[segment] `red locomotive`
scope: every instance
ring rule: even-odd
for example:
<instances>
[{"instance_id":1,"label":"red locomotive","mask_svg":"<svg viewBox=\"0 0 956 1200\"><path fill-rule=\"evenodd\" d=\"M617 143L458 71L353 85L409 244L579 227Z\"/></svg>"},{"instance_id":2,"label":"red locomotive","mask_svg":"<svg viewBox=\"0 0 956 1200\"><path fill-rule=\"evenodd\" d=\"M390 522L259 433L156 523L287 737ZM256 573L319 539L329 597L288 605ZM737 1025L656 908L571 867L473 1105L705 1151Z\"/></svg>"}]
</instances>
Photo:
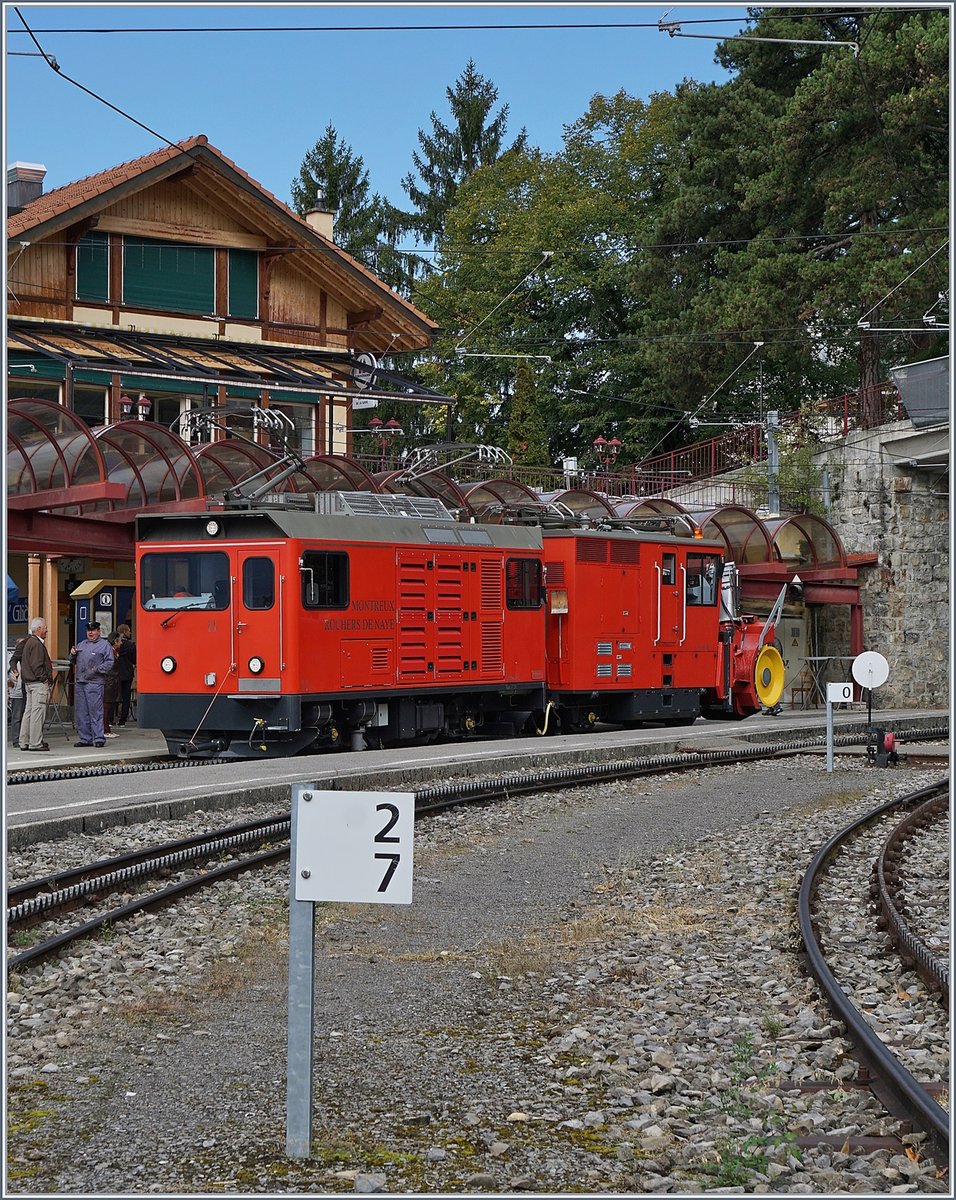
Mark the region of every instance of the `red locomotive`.
<instances>
[{"instance_id":1,"label":"red locomotive","mask_svg":"<svg viewBox=\"0 0 956 1200\"><path fill-rule=\"evenodd\" d=\"M437 499L333 492L191 513L140 516L137 520L138 722L162 730L173 754L265 758L348 743L354 749L448 735L458 738L495 725L542 732L587 728L595 723L690 722L697 717L745 717L777 703L783 690L783 665L769 624L736 615L735 570L723 566L721 546L694 537L629 529L458 523Z\"/></svg>"}]
</instances>

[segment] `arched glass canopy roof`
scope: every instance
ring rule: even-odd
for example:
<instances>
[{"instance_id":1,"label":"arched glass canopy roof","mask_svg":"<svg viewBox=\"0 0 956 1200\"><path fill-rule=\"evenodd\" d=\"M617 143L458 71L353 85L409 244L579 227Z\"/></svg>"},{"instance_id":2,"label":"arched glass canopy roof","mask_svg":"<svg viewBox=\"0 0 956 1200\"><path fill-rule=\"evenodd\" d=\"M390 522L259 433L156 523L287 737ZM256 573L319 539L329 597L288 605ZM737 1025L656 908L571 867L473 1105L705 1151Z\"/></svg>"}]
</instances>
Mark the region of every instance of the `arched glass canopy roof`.
<instances>
[{"instance_id":1,"label":"arched glass canopy roof","mask_svg":"<svg viewBox=\"0 0 956 1200\"><path fill-rule=\"evenodd\" d=\"M813 514L800 514L791 516L764 520L764 524L771 538L776 558L792 569L816 567L846 566L846 555L836 531L824 518Z\"/></svg>"},{"instance_id":2,"label":"arched glass canopy roof","mask_svg":"<svg viewBox=\"0 0 956 1200\"><path fill-rule=\"evenodd\" d=\"M541 496L531 488L515 481L503 478L494 478L489 480L467 486L464 490L464 495L476 518L487 523L501 523L506 513L529 508L540 509L544 507Z\"/></svg>"},{"instance_id":3,"label":"arched glass canopy roof","mask_svg":"<svg viewBox=\"0 0 956 1200\"><path fill-rule=\"evenodd\" d=\"M142 421L125 421L96 428L92 434L102 449L110 482L123 484L126 488L126 500L98 502L81 505L81 511L88 512L104 509L143 508L166 502L201 498L206 494L202 472L193 453L183 440L159 424Z\"/></svg>"},{"instance_id":4,"label":"arched glass canopy roof","mask_svg":"<svg viewBox=\"0 0 956 1200\"><path fill-rule=\"evenodd\" d=\"M599 518L614 515L614 509L610 502L603 495L584 489L569 489L543 493L540 499L549 504L558 504L578 515Z\"/></svg>"},{"instance_id":5,"label":"arched glass canopy roof","mask_svg":"<svg viewBox=\"0 0 956 1200\"><path fill-rule=\"evenodd\" d=\"M355 460L344 456L332 455L319 455L305 459L304 470L292 475L292 484L295 491L351 491L378 492L380 489L373 476Z\"/></svg>"},{"instance_id":6,"label":"arched glass canopy roof","mask_svg":"<svg viewBox=\"0 0 956 1200\"><path fill-rule=\"evenodd\" d=\"M219 494L234 486L242 479L268 466L274 458L264 450L239 439L230 439L204 444L194 450L204 482L206 494L211 495Z\"/></svg>"},{"instance_id":7,"label":"arched glass canopy roof","mask_svg":"<svg viewBox=\"0 0 956 1200\"><path fill-rule=\"evenodd\" d=\"M193 448L166 428L153 422L127 421L91 429L69 409L49 400L26 398L9 401L7 429L7 489L11 507L29 508L28 497L36 495L36 508L50 507L74 515L142 509L219 495L277 462L264 448L234 437ZM497 524L510 518L532 523L553 504L581 517L643 520L680 517L725 544L726 556L741 565L785 566L789 571L848 567L846 554L834 527L820 515L800 514L765 520L740 505L692 511L668 497L636 498L615 501L583 488L540 493L514 480L500 477L461 486L448 473L435 471L411 480L399 470L372 474L356 460L339 455L317 455L305 460L303 470L275 484L273 491L362 491L437 497L458 515Z\"/></svg>"},{"instance_id":8,"label":"arched glass canopy roof","mask_svg":"<svg viewBox=\"0 0 956 1200\"><path fill-rule=\"evenodd\" d=\"M106 481L107 470L103 455L89 427L73 413L55 402L39 399L18 399L9 401L7 412L7 495L20 495Z\"/></svg>"},{"instance_id":9,"label":"arched glass canopy roof","mask_svg":"<svg viewBox=\"0 0 956 1200\"><path fill-rule=\"evenodd\" d=\"M636 500L630 499L616 503L616 512L618 517L634 521L652 521L656 519L667 522L667 527L672 528L674 533L680 535L693 534L696 527L694 520L683 506L675 501L660 497Z\"/></svg>"},{"instance_id":10,"label":"arched glass canopy roof","mask_svg":"<svg viewBox=\"0 0 956 1200\"><path fill-rule=\"evenodd\" d=\"M689 514L706 537L716 537L724 541L727 551L727 557L739 564L769 563L775 560L769 534L760 519L752 511L739 506L729 505L710 510L693 511Z\"/></svg>"}]
</instances>

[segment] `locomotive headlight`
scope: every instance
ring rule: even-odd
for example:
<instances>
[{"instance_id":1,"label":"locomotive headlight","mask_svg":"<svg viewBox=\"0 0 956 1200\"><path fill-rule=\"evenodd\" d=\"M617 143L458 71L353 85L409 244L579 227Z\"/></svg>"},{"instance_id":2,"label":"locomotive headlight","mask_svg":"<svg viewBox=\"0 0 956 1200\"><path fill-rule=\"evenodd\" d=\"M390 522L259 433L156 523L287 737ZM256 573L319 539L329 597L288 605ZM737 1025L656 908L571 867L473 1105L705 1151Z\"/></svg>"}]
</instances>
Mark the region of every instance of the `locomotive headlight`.
<instances>
[{"instance_id":1,"label":"locomotive headlight","mask_svg":"<svg viewBox=\"0 0 956 1200\"><path fill-rule=\"evenodd\" d=\"M163 672L167 674L172 674L176 668L176 660L170 656L166 656L161 659L160 665Z\"/></svg>"},{"instance_id":2,"label":"locomotive headlight","mask_svg":"<svg viewBox=\"0 0 956 1200\"><path fill-rule=\"evenodd\" d=\"M265 665L263 659L258 656L254 656L248 660L248 667L251 673L258 675L263 671Z\"/></svg>"},{"instance_id":3,"label":"locomotive headlight","mask_svg":"<svg viewBox=\"0 0 956 1200\"><path fill-rule=\"evenodd\" d=\"M206 523L205 529L208 535L212 537L217 536L221 531L221 525L217 520L211 519Z\"/></svg>"}]
</instances>

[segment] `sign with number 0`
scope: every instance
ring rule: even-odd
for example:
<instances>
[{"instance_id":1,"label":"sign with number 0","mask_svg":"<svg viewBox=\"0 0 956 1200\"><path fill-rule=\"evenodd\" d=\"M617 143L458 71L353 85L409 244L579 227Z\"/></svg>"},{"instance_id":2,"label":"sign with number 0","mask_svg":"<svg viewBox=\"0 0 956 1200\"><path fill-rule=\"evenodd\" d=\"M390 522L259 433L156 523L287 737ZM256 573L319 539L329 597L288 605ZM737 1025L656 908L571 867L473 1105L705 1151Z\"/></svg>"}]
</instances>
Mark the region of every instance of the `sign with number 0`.
<instances>
[{"instance_id":1,"label":"sign with number 0","mask_svg":"<svg viewBox=\"0 0 956 1200\"><path fill-rule=\"evenodd\" d=\"M328 791L295 788L292 796L297 808L294 893L296 901L407 904L412 903L414 793Z\"/></svg>"}]
</instances>

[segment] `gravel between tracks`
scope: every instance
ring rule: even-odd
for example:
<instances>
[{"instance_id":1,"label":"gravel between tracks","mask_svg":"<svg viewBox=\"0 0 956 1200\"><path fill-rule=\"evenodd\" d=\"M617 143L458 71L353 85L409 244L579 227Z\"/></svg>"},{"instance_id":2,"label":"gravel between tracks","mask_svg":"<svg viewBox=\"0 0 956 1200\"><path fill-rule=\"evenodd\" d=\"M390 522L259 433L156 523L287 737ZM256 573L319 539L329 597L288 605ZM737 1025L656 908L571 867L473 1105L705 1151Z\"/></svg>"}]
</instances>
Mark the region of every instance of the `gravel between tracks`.
<instances>
[{"instance_id":1,"label":"gravel between tracks","mask_svg":"<svg viewBox=\"0 0 956 1200\"><path fill-rule=\"evenodd\" d=\"M317 940L314 1158L306 1165L285 1159L286 868L262 871L138 920L8 980L8 1194L405 1192L694 1193L709 1189L810 1194L950 1191L915 1137L910 1155L795 1146L813 1130L848 1137L896 1131L873 1098L847 1083L857 1071L796 958L795 889L815 849L854 814L938 778L939 772L880 772L840 757L831 776L821 760L806 758L545 793L433 816L417 828L415 902L411 907L321 906ZM217 815L105 833L69 848L81 862L225 821ZM10 856L10 882L72 865L64 842L21 850ZM934 1043L947 1044L945 1014L929 1005L916 975L900 976L912 1025L931 1025ZM786 1082L827 1080L828 1090L801 1094ZM950 1064L936 1060L928 1073L946 1079Z\"/></svg>"}]
</instances>

